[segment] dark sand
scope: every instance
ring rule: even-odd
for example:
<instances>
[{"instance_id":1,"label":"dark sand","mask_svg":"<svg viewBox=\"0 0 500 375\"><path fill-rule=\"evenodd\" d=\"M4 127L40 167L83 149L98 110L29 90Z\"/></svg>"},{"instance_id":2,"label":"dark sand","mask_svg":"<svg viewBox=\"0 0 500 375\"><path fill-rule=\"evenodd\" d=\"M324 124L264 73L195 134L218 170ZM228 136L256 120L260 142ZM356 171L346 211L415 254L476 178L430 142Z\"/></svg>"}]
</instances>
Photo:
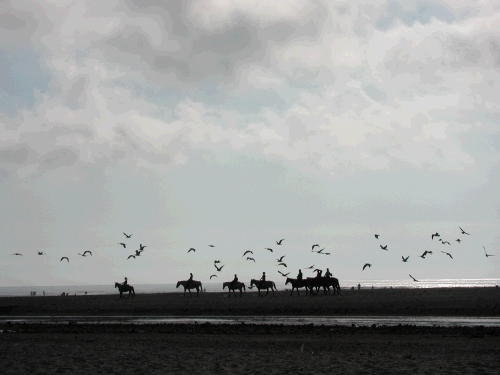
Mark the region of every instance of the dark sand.
<instances>
[{"instance_id":1,"label":"dark sand","mask_svg":"<svg viewBox=\"0 0 500 375\"><path fill-rule=\"evenodd\" d=\"M303 326L195 324L187 325L162 324L138 325L129 324L121 325L64 324L56 325L2 323L0 329L0 373L17 374L31 373L36 374L80 373L91 374L119 373L124 374L348 374L454 374L497 374L500 367L500 328L471 327L417 327L413 326L381 327ZM241 298L227 298L227 293L208 293L184 298L181 293L137 295L136 299L118 300L116 295L108 296L29 297L0 298L0 316L39 315L127 315L131 316L162 315L216 316L222 315L413 315L470 316L500 316L500 290L496 288L411 289L348 290L341 296L291 296L281 291L274 297L259 298L252 291Z\"/></svg>"}]
</instances>

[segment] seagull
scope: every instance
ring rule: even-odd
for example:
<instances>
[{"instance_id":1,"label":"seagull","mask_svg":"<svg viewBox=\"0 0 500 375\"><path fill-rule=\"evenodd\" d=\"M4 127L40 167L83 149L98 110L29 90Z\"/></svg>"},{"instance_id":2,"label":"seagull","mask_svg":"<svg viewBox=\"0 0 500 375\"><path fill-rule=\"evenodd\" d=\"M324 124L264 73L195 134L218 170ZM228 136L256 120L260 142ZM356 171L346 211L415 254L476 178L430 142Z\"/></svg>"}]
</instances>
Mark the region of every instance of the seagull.
<instances>
[{"instance_id":1,"label":"seagull","mask_svg":"<svg viewBox=\"0 0 500 375\"><path fill-rule=\"evenodd\" d=\"M214 277L219 277L215 274L214 274L210 276L210 280L211 279Z\"/></svg>"},{"instance_id":2,"label":"seagull","mask_svg":"<svg viewBox=\"0 0 500 375\"><path fill-rule=\"evenodd\" d=\"M328 255L332 254L329 252L325 252L327 253L321 253L324 255Z\"/></svg>"},{"instance_id":3,"label":"seagull","mask_svg":"<svg viewBox=\"0 0 500 375\"><path fill-rule=\"evenodd\" d=\"M408 255L406 258L402 256L402 260L403 262L407 262L409 257Z\"/></svg>"},{"instance_id":4,"label":"seagull","mask_svg":"<svg viewBox=\"0 0 500 375\"><path fill-rule=\"evenodd\" d=\"M264 248L267 250L271 252L273 252L273 249L269 248Z\"/></svg>"},{"instance_id":5,"label":"seagull","mask_svg":"<svg viewBox=\"0 0 500 375\"><path fill-rule=\"evenodd\" d=\"M127 260L131 258L135 258L134 259L137 257L133 255L129 255L127 259Z\"/></svg>"},{"instance_id":6,"label":"seagull","mask_svg":"<svg viewBox=\"0 0 500 375\"><path fill-rule=\"evenodd\" d=\"M461 242L461 239L459 239L455 240L459 243Z\"/></svg>"},{"instance_id":7,"label":"seagull","mask_svg":"<svg viewBox=\"0 0 500 375\"><path fill-rule=\"evenodd\" d=\"M438 240L443 244L447 244L451 245L449 241L444 241L441 239Z\"/></svg>"},{"instance_id":8,"label":"seagull","mask_svg":"<svg viewBox=\"0 0 500 375\"><path fill-rule=\"evenodd\" d=\"M123 246L123 248L126 248L126 244L124 243L118 243L118 244Z\"/></svg>"},{"instance_id":9,"label":"seagull","mask_svg":"<svg viewBox=\"0 0 500 375\"><path fill-rule=\"evenodd\" d=\"M253 289L254 287L254 285L250 285L252 286L247 286L248 289Z\"/></svg>"},{"instance_id":10,"label":"seagull","mask_svg":"<svg viewBox=\"0 0 500 375\"><path fill-rule=\"evenodd\" d=\"M255 262L255 259L250 257L245 258L248 260L251 260Z\"/></svg>"},{"instance_id":11,"label":"seagull","mask_svg":"<svg viewBox=\"0 0 500 375\"><path fill-rule=\"evenodd\" d=\"M447 254L452 260L453 258L451 254L447 252L441 251L442 253Z\"/></svg>"},{"instance_id":12,"label":"seagull","mask_svg":"<svg viewBox=\"0 0 500 375\"><path fill-rule=\"evenodd\" d=\"M309 267L306 267L306 269L313 269L314 267L314 265L313 265Z\"/></svg>"},{"instance_id":13,"label":"seagull","mask_svg":"<svg viewBox=\"0 0 500 375\"><path fill-rule=\"evenodd\" d=\"M140 250L135 250L135 256L140 256L142 251Z\"/></svg>"},{"instance_id":14,"label":"seagull","mask_svg":"<svg viewBox=\"0 0 500 375\"><path fill-rule=\"evenodd\" d=\"M280 266L281 265L287 267L287 265L283 262L281 262L277 265Z\"/></svg>"},{"instance_id":15,"label":"seagull","mask_svg":"<svg viewBox=\"0 0 500 375\"><path fill-rule=\"evenodd\" d=\"M125 238L131 238L133 234L127 235L126 233L122 233L127 237Z\"/></svg>"},{"instance_id":16,"label":"seagull","mask_svg":"<svg viewBox=\"0 0 500 375\"><path fill-rule=\"evenodd\" d=\"M322 274L322 270L318 269L314 269L313 272L316 272L321 271Z\"/></svg>"},{"instance_id":17,"label":"seagull","mask_svg":"<svg viewBox=\"0 0 500 375\"><path fill-rule=\"evenodd\" d=\"M282 245L282 241L285 239L281 239L278 241L276 241L277 245Z\"/></svg>"},{"instance_id":18,"label":"seagull","mask_svg":"<svg viewBox=\"0 0 500 375\"><path fill-rule=\"evenodd\" d=\"M483 247L485 254L485 255L487 258L491 256L496 256L493 254L487 254L484 245Z\"/></svg>"},{"instance_id":19,"label":"seagull","mask_svg":"<svg viewBox=\"0 0 500 375\"><path fill-rule=\"evenodd\" d=\"M253 252L249 250L248 250L244 252L243 256L244 256L249 253L253 254Z\"/></svg>"},{"instance_id":20,"label":"seagull","mask_svg":"<svg viewBox=\"0 0 500 375\"><path fill-rule=\"evenodd\" d=\"M387 250L387 245L384 246L380 245L380 248L387 251L388 249Z\"/></svg>"},{"instance_id":21,"label":"seagull","mask_svg":"<svg viewBox=\"0 0 500 375\"><path fill-rule=\"evenodd\" d=\"M140 250L143 251L145 247L148 247L141 244L140 245Z\"/></svg>"},{"instance_id":22,"label":"seagull","mask_svg":"<svg viewBox=\"0 0 500 375\"><path fill-rule=\"evenodd\" d=\"M47 255L43 252L38 252L38 255Z\"/></svg>"},{"instance_id":23,"label":"seagull","mask_svg":"<svg viewBox=\"0 0 500 375\"><path fill-rule=\"evenodd\" d=\"M374 234L375 238L378 239L380 235L378 234Z\"/></svg>"},{"instance_id":24,"label":"seagull","mask_svg":"<svg viewBox=\"0 0 500 375\"><path fill-rule=\"evenodd\" d=\"M92 257L92 253L90 251L86 251L82 254L78 253L78 255L80 255L84 257L88 256L85 254L89 253Z\"/></svg>"},{"instance_id":25,"label":"seagull","mask_svg":"<svg viewBox=\"0 0 500 375\"><path fill-rule=\"evenodd\" d=\"M371 268L371 264L367 263L363 266L363 270L367 267Z\"/></svg>"},{"instance_id":26,"label":"seagull","mask_svg":"<svg viewBox=\"0 0 500 375\"><path fill-rule=\"evenodd\" d=\"M429 251L425 250L424 252L420 257L424 258L425 260L425 256L428 254L432 254L432 251Z\"/></svg>"},{"instance_id":27,"label":"seagull","mask_svg":"<svg viewBox=\"0 0 500 375\"><path fill-rule=\"evenodd\" d=\"M10 255L22 256L22 254L20 253L14 253Z\"/></svg>"},{"instance_id":28,"label":"seagull","mask_svg":"<svg viewBox=\"0 0 500 375\"><path fill-rule=\"evenodd\" d=\"M59 260L62 261L64 259L68 260L66 261L69 262L69 258L67 257L63 257Z\"/></svg>"},{"instance_id":29,"label":"seagull","mask_svg":"<svg viewBox=\"0 0 500 375\"><path fill-rule=\"evenodd\" d=\"M188 253L192 251L194 252L197 251L193 248L191 248L186 252Z\"/></svg>"},{"instance_id":30,"label":"seagull","mask_svg":"<svg viewBox=\"0 0 500 375\"><path fill-rule=\"evenodd\" d=\"M462 234L469 235L470 235L470 234L466 232L460 227L458 228L460 229Z\"/></svg>"},{"instance_id":31,"label":"seagull","mask_svg":"<svg viewBox=\"0 0 500 375\"><path fill-rule=\"evenodd\" d=\"M409 275L415 282L419 282L419 280L415 279L410 273Z\"/></svg>"},{"instance_id":32,"label":"seagull","mask_svg":"<svg viewBox=\"0 0 500 375\"><path fill-rule=\"evenodd\" d=\"M281 275L285 277L289 275L287 274L291 273L289 272L285 274L278 270L278 271Z\"/></svg>"},{"instance_id":33,"label":"seagull","mask_svg":"<svg viewBox=\"0 0 500 375\"><path fill-rule=\"evenodd\" d=\"M319 247L319 244L316 244L312 245L312 250L310 251L313 251L316 246Z\"/></svg>"},{"instance_id":34,"label":"seagull","mask_svg":"<svg viewBox=\"0 0 500 375\"><path fill-rule=\"evenodd\" d=\"M278 260L277 258L277 262L282 262L284 257L287 255L283 255L285 256L281 256Z\"/></svg>"},{"instance_id":35,"label":"seagull","mask_svg":"<svg viewBox=\"0 0 500 375\"><path fill-rule=\"evenodd\" d=\"M437 231L436 233L431 235L431 236L432 241L434 237L440 237L440 235Z\"/></svg>"},{"instance_id":36,"label":"seagull","mask_svg":"<svg viewBox=\"0 0 500 375\"><path fill-rule=\"evenodd\" d=\"M215 260L214 263L216 264L222 262L219 260Z\"/></svg>"},{"instance_id":37,"label":"seagull","mask_svg":"<svg viewBox=\"0 0 500 375\"><path fill-rule=\"evenodd\" d=\"M323 254L322 251L326 248L323 248L317 251L314 251L319 254Z\"/></svg>"},{"instance_id":38,"label":"seagull","mask_svg":"<svg viewBox=\"0 0 500 375\"><path fill-rule=\"evenodd\" d=\"M214 264L214 265L218 272L219 271L220 272L224 266L225 265L223 265L219 267L216 267L218 266Z\"/></svg>"},{"instance_id":39,"label":"seagull","mask_svg":"<svg viewBox=\"0 0 500 375\"><path fill-rule=\"evenodd\" d=\"M207 245L210 247L216 247L213 245Z\"/></svg>"}]
</instances>

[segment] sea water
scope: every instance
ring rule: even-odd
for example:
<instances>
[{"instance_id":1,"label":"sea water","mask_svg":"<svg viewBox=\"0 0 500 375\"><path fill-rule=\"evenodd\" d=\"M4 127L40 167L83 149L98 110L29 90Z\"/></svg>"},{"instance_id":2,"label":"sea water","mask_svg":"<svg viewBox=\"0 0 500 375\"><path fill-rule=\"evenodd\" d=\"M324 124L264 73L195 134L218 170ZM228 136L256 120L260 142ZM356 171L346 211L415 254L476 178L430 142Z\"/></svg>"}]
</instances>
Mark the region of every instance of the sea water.
<instances>
[{"instance_id":1,"label":"sea water","mask_svg":"<svg viewBox=\"0 0 500 375\"><path fill-rule=\"evenodd\" d=\"M424 279L417 282L411 280L350 280L340 281L340 285L342 289L361 288L361 289L406 288L412 289L421 288L443 288L466 287L494 287L500 284L500 279ZM34 291L37 297L45 295L49 296L60 295L64 293L71 295L83 295L86 293L89 295L97 295L116 294L117 290L114 287L114 282L107 285L83 285L61 286L26 286L0 287L0 297L13 296L31 296ZM176 289L176 284L168 284L133 284L136 292L142 294L184 292L182 287ZM206 292L223 292L222 285L222 281L217 283L203 283L203 287ZM285 285L283 281L279 282L275 281L278 291L290 290L290 285Z\"/></svg>"}]
</instances>

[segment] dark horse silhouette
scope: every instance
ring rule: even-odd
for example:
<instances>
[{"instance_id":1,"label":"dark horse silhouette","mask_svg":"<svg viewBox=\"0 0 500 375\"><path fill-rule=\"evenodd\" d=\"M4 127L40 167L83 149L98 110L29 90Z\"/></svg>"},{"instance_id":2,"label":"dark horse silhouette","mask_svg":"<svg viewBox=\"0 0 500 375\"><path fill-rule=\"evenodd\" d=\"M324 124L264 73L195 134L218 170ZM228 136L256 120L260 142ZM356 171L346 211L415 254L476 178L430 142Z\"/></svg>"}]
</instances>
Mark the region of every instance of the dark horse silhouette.
<instances>
[{"instance_id":1,"label":"dark horse silhouette","mask_svg":"<svg viewBox=\"0 0 500 375\"><path fill-rule=\"evenodd\" d=\"M132 298L135 298L135 294L134 287L130 285L125 285L127 286L122 285L121 283L115 282L115 288L118 288L119 290L120 295L119 298L122 298L123 293L127 292L128 290L129 294L126 298L132 296Z\"/></svg>"},{"instance_id":2,"label":"dark horse silhouette","mask_svg":"<svg viewBox=\"0 0 500 375\"><path fill-rule=\"evenodd\" d=\"M239 290L240 292L240 297L242 297L242 291L246 291L245 284L240 282L237 282L232 285L232 282L223 282L223 290L227 287L229 292L228 297L230 297L230 294L231 290L232 290L235 297L236 297L235 289Z\"/></svg>"},{"instance_id":3,"label":"dark horse silhouette","mask_svg":"<svg viewBox=\"0 0 500 375\"><path fill-rule=\"evenodd\" d=\"M250 286L254 286L253 285L257 286L258 290L258 296L262 296L260 290L262 289L266 289L267 291L265 295L266 297L269 292L270 288L274 297L274 290L278 291L277 290L275 283L272 281L262 281L254 279L251 279L251 283Z\"/></svg>"},{"instance_id":4,"label":"dark horse silhouette","mask_svg":"<svg viewBox=\"0 0 500 375\"><path fill-rule=\"evenodd\" d=\"M316 289L316 294L318 294L319 288L322 287L324 291L324 294L330 293L330 287L332 287L334 296L337 292L340 296L341 291L338 279L334 277L327 278L323 277L319 278L315 277L316 278L308 278L304 279L306 288L308 288L312 296L315 287Z\"/></svg>"},{"instance_id":5,"label":"dark horse silhouette","mask_svg":"<svg viewBox=\"0 0 500 375\"><path fill-rule=\"evenodd\" d=\"M304 280L299 280L292 278L287 278L285 284L285 285L290 284L292 285L292 289L290 295L291 297L293 294L293 290L296 289L297 293L298 296L299 294L299 288L305 288L306 290L306 295L308 294L309 286L307 281L303 279Z\"/></svg>"},{"instance_id":6,"label":"dark horse silhouette","mask_svg":"<svg viewBox=\"0 0 500 375\"><path fill-rule=\"evenodd\" d=\"M182 280L184 281L178 281L176 287L177 289L179 286L183 286L184 290L184 297L186 294L186 290L188 290L190 295L191 295L191 289L196 289L197 295L198 296L199 296L199 292L203 290L202 288L202 284L200 281L192 280L191 281L187 280Z\"/></svg>"}]
</instances>

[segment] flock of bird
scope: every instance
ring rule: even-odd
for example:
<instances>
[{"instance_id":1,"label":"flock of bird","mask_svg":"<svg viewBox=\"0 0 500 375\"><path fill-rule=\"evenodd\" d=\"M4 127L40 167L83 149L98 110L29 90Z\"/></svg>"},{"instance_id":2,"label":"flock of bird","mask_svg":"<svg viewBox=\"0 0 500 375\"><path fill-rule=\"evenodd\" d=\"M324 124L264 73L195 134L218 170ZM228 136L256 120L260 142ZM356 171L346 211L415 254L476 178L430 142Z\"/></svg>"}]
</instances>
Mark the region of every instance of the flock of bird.
<instances>
[{"instance_id":1,"label":"flock of bird","mask_svg":"<svg viewBox=\"0 0 500 375\"><path fill-rule=\"evenodd\" d=\"M434 252L426 250L418 257L425 259L427 255L432 255ZM439 238L438 240L441 244L446 245L452 245L449 241ZM371 268L373 264L369 263L365 263L362 268L363 272L367 268ZM460 227L459 227L461 235L471 236L470 234ZM440 252L446 255L451 259L454 259L451 253L441 250ZM434 240L435 237L442 237L438 232L431 234L431 240ZM380 244L380 248L385 251L389 251L388 245L384 245ZM486 257L488 258L496 254L488 254L484 246L483 245L483 249ZM402 261L406 263L410 257L409 255L407 256L402 256ZM408 275L416 282L420 282L410 274ZM455 241L460 244L462 240L458 237ZM380 235L374 233L375 239L379 239Z\"/></svg>"},{"instance_id":2,"label":"flock of bird","mask_svg":"<svg viewBox=\"0 0 500 375\"><path fill-rule=\"evenodd\" d=\"M88 250L82 253L78 253L79 256L85 257L89 255L92 256L92 252ZM69 257L65 256L64 256L60 258L60 261L66 260L69 264ZM43 255L47 255L47 254L41 251L37 251L37 255L41 256ZM17 256L23 256L23 254L21 253L14 253L10 255Z\"/></svg>"}]
</instances>

